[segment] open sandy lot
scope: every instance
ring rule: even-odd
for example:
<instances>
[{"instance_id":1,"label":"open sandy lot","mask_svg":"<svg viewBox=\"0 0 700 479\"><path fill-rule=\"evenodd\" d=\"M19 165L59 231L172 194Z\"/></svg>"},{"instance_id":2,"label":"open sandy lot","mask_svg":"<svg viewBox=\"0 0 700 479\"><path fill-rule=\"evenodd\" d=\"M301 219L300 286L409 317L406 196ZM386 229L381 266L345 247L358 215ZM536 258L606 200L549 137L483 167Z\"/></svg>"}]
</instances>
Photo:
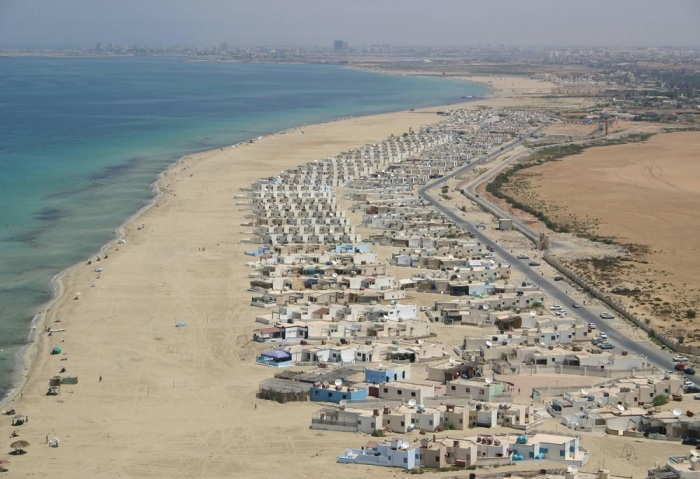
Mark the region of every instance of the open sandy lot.
<instances>
[{"instance_id":1,"label":"open sandy lot","mask_svg":"<svg viewBox=\"0 0 700 479\"><path fill-rule=\"evenodd\" d=\"M608 290L622 280L631 284L640 292L627 300L637 307L636 311L673 337L680 335L700 338L696 320L686 318L686 310L697 308L700 300L700 284L696 272L700 264L700 170L697 154L700 149L700 132L677 132L657 135L642 143L595 148L563 160L524 170L517 175L530 187L518 196L530 202L553 206L546 213L556 222L566 222L574 215L590 224L590 233L613 237L620 243L642 245L644 250L630 256L629 260L610 270Z\"/></svg>"}]
</instances>

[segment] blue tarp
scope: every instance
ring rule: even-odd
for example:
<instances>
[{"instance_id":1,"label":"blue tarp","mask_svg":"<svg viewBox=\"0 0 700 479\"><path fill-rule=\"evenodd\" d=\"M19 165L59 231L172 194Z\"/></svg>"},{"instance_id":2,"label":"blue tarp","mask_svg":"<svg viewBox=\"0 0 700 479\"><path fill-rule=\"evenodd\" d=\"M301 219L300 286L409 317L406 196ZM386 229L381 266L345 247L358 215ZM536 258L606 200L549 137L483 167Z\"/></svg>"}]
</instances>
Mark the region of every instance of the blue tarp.
<instances>
[{"instance_id":1,"label":"blue tarp","mask_svg":"<svg viewBox=\"0 0 700 479\"><path fill-rule=\"evenodd\" d=\"M291 359L291 355L289 352L279 349L276 349L268 351L262 353L261 356L267 357L278 360L286 360Z\"/></svg>"}]
</instances>

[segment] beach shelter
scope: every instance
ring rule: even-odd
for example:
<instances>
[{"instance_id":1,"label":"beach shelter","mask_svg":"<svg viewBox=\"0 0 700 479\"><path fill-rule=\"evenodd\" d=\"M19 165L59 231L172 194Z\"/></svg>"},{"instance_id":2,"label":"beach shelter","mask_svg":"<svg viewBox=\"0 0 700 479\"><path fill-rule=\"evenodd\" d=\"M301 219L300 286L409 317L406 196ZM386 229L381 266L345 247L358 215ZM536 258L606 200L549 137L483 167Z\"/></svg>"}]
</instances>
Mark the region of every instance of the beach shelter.
<instances>
[{"instance_id":1,"label":"beach shelter","mask_svg":"<svg viewBox=\"0 0 700 479\"><path fill-rule=\"evenodd\" d=\"M16 455L17 454L23 454L25 449L30 446L30 443L24 440L19 440L14 442L9 446L14 449Z\"/></svg>"},{"instance_id":2,"label":"beach shelter","mask_svg":"<svg viewBox=\"0 0 700 479\"><path fill-rule=\"evenodd\" d=\"M51 354L55 355L60 354L61 354L62 350L60 347L56 346L52 348Z\"/></svg>"}]
</instances>

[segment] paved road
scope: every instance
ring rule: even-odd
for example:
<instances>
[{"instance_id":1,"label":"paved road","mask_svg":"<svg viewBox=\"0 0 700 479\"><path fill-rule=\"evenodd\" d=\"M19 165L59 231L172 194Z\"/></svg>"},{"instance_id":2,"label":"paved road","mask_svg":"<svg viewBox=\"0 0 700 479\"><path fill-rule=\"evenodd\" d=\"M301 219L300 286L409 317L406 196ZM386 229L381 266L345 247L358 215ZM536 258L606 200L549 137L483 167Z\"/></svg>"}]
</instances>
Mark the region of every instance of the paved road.
<instances>
[{"instance_id":1,"label":"paved road","mask_svg":"<svg viewBox=\"0 0 700 479\"><path fill-rule=\"evenodd\" d=\"M474 234L476 239L484 244L489 244L493 246L495 254L525 276L531 282L538 285L546 295L579 318L588 323L595 323L600 331L605 331L608 335L608 341L616 345L615 351L619 352L625 350L646 356L650 364L665 371L673 369L674 363L670 360L674 354L669 351L664 351L647 340L637 341L629 338L617 331L611 321L603 319L588 307L584 307L571 311L571 306L576 300L560 289L559 285L551 279L545 276L539 271L539 267L531 267L527 264L529 260L521 260L507 250L495 243L482 232L476 229L475 225L462 218L457 209L443 205L428 191L439 186L448 180L486 162L496 156L500 155L516 146L522 140L516 140L504 146L502 150L491 153L487 158L483 158L464 166L441 178L435 180L419 188L418 194L461 228ZM697 384L697 379L690 379ZM539 131L542 127L534 131Z\"/></svg>"}]
</instances>

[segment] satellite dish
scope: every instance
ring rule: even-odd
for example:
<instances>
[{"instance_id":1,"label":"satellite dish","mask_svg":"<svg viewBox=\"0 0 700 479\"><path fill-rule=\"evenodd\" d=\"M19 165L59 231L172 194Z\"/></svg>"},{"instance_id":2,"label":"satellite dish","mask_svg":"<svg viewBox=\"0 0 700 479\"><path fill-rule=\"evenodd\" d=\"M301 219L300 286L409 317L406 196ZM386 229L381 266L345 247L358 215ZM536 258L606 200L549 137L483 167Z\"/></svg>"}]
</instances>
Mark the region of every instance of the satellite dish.
<instances>
[{"instance_id":1,"label":"satellite dish","mask_svg":"<svg viewBox=\"0 0 700 479\"><path fill-rule=\"evenodd\" d=\"M408 442L404 441L401 444L401 449L403 450L407 450L410 446L410 444Z\"/></svg>"},{"instance_id":2,"label":"satellite dish","mask_svg":"<svg viewBox=\"0 0 700 479\"><path fill-rule=\"evenodd\" d=\"M485 340L485 345L490 348L491 346L492 348L492 342L487 340L486 342Z\"/></svg>"},{"instance_id":3,"label":"satellite dish","mask_svg":"<svg viewBox=\"0 0 700 479\"><path fill-rule=\"evenodd\" d=\"M589 392L587 389L581 389L580 394L583 396L587 396Z\"/></svg>"},{"instance_id":4,"label":"satellite dish","mask_svg":"<svg viewBox=\"0 0 700 479\"><path fill-rule=\"evenodd\" d=\"M621 412L624 412L625 410L624 406L622 404L618 404L616 405L617 409Z\"/></svg>"},{"instance_id":5,"label":"satellite dish","mask_svg":"<svg viewBox=\"0 0 700 479\"><path fill-rule=\"evenodd\" d=\"M342 384L342 380L340 379L336 379L334 382L335 386L341 386Z\"/></svg>"},{"instance_id":6,"label":"satellite dish","mask_svg":"<svg viewBox=\"0 0 700 479\"><path fill-rule=\"evenodd\" d=\"M536 316L536 312L534 311L530 311L530 313L531 317L535 317Z\"/></svg>"},{"instance_id":7,"label":"satellite dish","mask_svg":"<svg viewBox=\"0 0 700 479\"><path fill-rule=\"evenodd\" d=\"M383 364L384 363L379 363L378 368L381 369L384 367Z\"/></svg>"},{"instance_id":8,"label":"satellite dish","mask_svg":"<svg viewBox=\"0 0 700 479\"><path fill-rule=\"evenodd\" d=\"M574 465L569 465L567 469L567 473L574 474L575 474L578 472L578 468Z\"/></svg>"},{"instance_id":9,"label":"satellite dish","mask_svg":"<svg viewBox=\"0 0 700 479\"><path fill-rule=\"evenodd\" d=\"M673 415L678 418L679 417L680 417L682 413L681 409L677 408L675 408L672 412Z\"/></svg>"},{"instance_id":10,"label":"satellite dish","mask_svg":"<svg viewBox=\"0 0 700 479\"><path fill-rule=\"evenodd\" d=\"M416 403L416 400L414 399L410 399L408 402L408 406L411 407L415 407Z\"/></svg>"},{"instance_id":11,"label":"satellite dish","mask_svg":"<svg viewBox=\"0 0 700 479\"><path fill-rule=\"evenodd\" d=\"M493 378L491 377L486 377L485 379L485 383L488 384L494 383L493 382Z\"/></svg>"}]
</instances>

